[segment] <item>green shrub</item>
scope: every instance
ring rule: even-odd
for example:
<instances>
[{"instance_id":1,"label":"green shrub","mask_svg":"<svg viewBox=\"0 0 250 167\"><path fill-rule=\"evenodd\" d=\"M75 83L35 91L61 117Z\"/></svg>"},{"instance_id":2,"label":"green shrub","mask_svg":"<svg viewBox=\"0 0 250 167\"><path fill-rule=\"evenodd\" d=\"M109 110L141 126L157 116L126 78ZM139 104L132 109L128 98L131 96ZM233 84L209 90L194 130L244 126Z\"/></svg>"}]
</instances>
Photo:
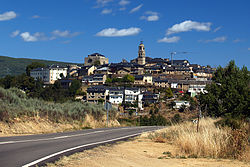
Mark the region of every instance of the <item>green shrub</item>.
<instances>
[{"instance_id":1,"label":"green shrub","mask_svg":"<svg viewBox=\"0 0 250 167\"><path fill-rule=\"evenodd\" d=\"M23 92L16 88L12 88L7 90L0 87L0 121L8 121L18 117L27 116L32 117L36 116L45 117L52 121L57 122L62 120L69 121L77 120L81 121L85 119L86 114L92 115L96 119L100 120L104 116L106 112L103 105L100 105L85 103L69 101L64 103L57 103L44 101L44 100L28 98L26 96Z\"/></svg>"},{"instance_id":2,"label":"green shrub","mask_svg":"<svg viewBox=\"0 0 250 167\"><path fill-rule=\"evenodd\" d=\"M236 119L228 118L222 118L222 119L216 122L215 123L216 126L219 127L217 126L225 127L225 126L229 127L233 129L240 129L242 126L242 121Z\"/></svg>"},{"instance_id":3,"label":"green shrub","mask_svg":"<svg viewBox=\"0 0 250 167\"><path fill-rule=\"evenodd\" d=\"M160 115L155 116L153 113L150 118L149 116L149 118L145 116L146 117L140 117L139 123L140 121L140 126L163 126L170 125L170 124L166 119L166 118Z\"/></svg>"},{"instance_id":4,"label":"green shrub","mask_svg":"<svg viewBox=\"0 0 250 167\"><path fill-rule=\"evenodd\" d=\"M182 119L180 115L179 114L175 114L171 120L172 123L175 124L180 123Z\"/></svg>"}]
</instances>

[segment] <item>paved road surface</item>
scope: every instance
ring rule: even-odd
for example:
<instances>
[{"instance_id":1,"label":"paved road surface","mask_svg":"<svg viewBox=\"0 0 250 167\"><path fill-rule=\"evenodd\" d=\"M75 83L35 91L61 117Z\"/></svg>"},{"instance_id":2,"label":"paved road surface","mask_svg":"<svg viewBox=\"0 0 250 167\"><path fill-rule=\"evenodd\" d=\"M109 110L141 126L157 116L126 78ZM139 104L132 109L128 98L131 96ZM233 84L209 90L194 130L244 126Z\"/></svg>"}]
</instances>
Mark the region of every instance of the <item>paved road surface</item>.
<instances>
[{"instance_id":1,"label":"paved road surface","mask_svg":"<svg viewBox=\"0 0 250 167\"><path fill-rule=\"evenodd\" d=\"M63 155L67 155L102 144L116 142L114 141L124 140L134 136L138 135L143 132L156 130L162 127L120 127L118 128L110 128L92 129L79 131L60 133L49 134L39 135L23 136L9 137L0 137L0 167L14 167L23 166L25 167L39 165L39 166L47 162L54 161Z\"/></svg>"}]
</instances>

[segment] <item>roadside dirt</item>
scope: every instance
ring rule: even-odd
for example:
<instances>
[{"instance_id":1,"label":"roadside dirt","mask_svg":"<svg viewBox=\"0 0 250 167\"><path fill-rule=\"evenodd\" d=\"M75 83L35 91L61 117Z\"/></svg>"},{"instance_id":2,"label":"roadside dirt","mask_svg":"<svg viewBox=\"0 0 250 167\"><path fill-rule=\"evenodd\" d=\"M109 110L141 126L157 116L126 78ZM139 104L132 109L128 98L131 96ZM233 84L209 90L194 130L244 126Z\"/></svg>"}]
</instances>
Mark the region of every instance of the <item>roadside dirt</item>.
<instances>
[{"instance_id":1,"label":"roadside dirt","mask_svg":"<svg viewBox=\"0 0 250 167\"><path fill-rule=\"evenodd\" d=\"M172 145L164 143L156 143L152 141L143 135L132 140L125 142L120 142L114 145L101 146L96 148L72 155L68 157L64 157L60 160L53 164L48 164L49 167L57 167L61 166L74 167L134 167L162 167L166 166L173 167L237 167L250 167L250 161L246 162L235 160L221 159L199 158L185 158L180 155L178 156L176 155L177 149ZM174 155L174 158L169 158L167 154L169 154Z\"/></svg>"}]
</instances>

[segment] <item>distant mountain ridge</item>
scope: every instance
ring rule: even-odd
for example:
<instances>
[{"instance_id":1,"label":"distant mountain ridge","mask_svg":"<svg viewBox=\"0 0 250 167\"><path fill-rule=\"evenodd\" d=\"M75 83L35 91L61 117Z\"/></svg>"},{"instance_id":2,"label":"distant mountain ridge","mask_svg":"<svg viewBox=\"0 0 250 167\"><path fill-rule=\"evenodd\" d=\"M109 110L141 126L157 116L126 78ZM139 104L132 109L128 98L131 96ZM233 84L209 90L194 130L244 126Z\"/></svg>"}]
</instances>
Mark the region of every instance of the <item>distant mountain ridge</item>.
<instances>
[{"instance_id":1,"label":"distant mountain ridge","mask_svg":"<svg viewBox=\"0 0 250 167\"><path fill-rule=\"evenodd\" d=\"M45 64L46 66L49 65L54 64L63 65L76 64L80 64L78 63L71 63L55 61L44 60L38 59L20 58L15 58L4 56L0 56L0 78L1 78L7 75L19 75L26 72L26 66L32 63L33 62L39 62Z\"/></svg>"}]
</instances>

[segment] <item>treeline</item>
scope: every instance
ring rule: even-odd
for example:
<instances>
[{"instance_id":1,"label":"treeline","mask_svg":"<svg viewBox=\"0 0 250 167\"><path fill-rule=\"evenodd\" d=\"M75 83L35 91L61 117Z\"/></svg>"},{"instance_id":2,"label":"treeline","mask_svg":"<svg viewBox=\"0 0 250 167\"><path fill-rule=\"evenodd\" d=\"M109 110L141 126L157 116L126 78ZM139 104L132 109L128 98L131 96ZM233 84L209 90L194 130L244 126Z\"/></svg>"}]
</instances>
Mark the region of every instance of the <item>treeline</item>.
<instances>
[{"instance_id":1,"label":"treeline","mask_svg":"<svg viewBox=\"0 0 250 167\"><path fill-rule=\"evenodd\" d=\"M213 117L220 117L224 118L219 122L222 126L229 126L235 129L240 127L241 122L250 122L250 111L249 107L250 101L250 74L247 67L243 66L241 69L236 66L234 61L230 61L228 65L224 68L218 67L212 79L213 81L211 84L206 86L207 93L199 95L199 99L201 106L203 112L204 110L204 114Z\"/></svg>"},{"instance_id":2,"label":"treeline","mask_svg":"<svg viewBox=\"0 0 250 167\"><path fill-rule=\"evenodd\" d=\"M107 84L114 83L133 83L135 79L135 77L131 75L128 74L123 77L121 78L107 78L106 82Z\"/></svg>"},{"instance_id":3,"label":"treeline","mask_svg":"<svg viewBox=\"0 0 250 167\"><path fill-rule=\"evenodd\" d=\"M35 98L28 98L24 92L19 89L15 88L5 89L0 87L0 121L4 121L9 122L15 118L30 117L37 117L46 118L54 122L65 121L72 121L74 120L83 121L87 114L92 115L96 120L100 120L104 116L106 112L103 105L99 105L87 103L75 102L70 101L63 103L59 103L49 102Z\"/></svg>"},{"instance_id":4,"label":"treeline","mask_svg":"<svg viewBox=\"0 0 250 167\"><path fill-rule=\"evenodd\" d=\"M213 80L212 84L206 86L207 93L201 94L199 98L202 108L209 116L218 117L227 117L243 119L246 118L250 118L250 112L249 108L250 100L250 74L246 66L241 69L236 66L234 61L230 61L228 65L224 68L218 67L212 79Z\"/></svg>"},{"instance_id":5,"label":"treeline","mask_svg":"<svg viewBox=\"0 0 250 167\"><path fill-rule=\"evenodd\" d=\"M30 77L30 71L33 69L40 67L45 67L45 65L40 63L34 62L26 67L26 74L24 74L17 76L12 76L8 75L3 78L0 79L0 87L7 89L15 87L24 91L28 97L43 99L43 100L57 102L63 103L69 100L74 100L75 96L83 93L80 91L81 83L79 80L74 80L69 88L70 89L64 89L61 85L59 81L56 81L55 84L51 85L47 85L45 86L43 82L40 80L34 80L34 78Z\"/></svg>"},{"instance_id":6,"label":"treeline","mask_svg":"<svg viewBox=\"0 0 250 167\"><path fill-rule=\"evenodd\" d=\"M160 115L157 115L153 114L149 117L146 116L142 117L142 116L136 120L138 121L136 122L139 122L139 125L142 126L165 126L170 125L172 124L168 121L167 120L166 118Z\"/></svg>"}]
</instances>

